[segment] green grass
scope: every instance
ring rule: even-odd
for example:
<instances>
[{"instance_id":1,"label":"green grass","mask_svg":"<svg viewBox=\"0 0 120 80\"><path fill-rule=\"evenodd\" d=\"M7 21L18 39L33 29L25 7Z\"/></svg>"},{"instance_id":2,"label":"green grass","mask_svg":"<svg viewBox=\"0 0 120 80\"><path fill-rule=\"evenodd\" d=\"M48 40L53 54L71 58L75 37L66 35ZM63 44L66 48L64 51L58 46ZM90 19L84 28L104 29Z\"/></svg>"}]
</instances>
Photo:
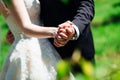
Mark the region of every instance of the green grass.
<instances>
[{"instance_id":1,"label":"green grass","mask_svg":"<svg viewBox=\"0 0 120 80\"><path fill-rule=\"evenodd\" d=\"M8 30L8 26L7 26L5 21L3 17L0 15L0 71L1 69L1 68L5 59L10 47L10 46L6 40L6 34Z\"/></svg>"},{"instance_id":2,"label":"green grass","mask_svg":"<svg viewBox=\"0 0 120 80\"><path fill-rule=\"evenodd\" d=\"M120 51L120 36L119 38L120 34L120 31L119 33L120 27L120 23L116 23L118 24L110 24L105 26L101 26L96 28L92 28L92 30L94 38L96 53L97 54L103 54L106 53L104 54L111 53L119 53Z\"/></svg>"},{"instance_id":3,"label":"green grass","mask_svg":"<svg viewBox=\"0 0 120 80\"><path fill-rule=\"evenodd\" d=\"M92 25L96 26L97 25L98 26L105 23L105 22L109 22L117 18L118 18L120 22L120 14L119 16L120 12L120 1L118 0L111 0L113 1L107 0L94 0L95 2L95 15L94 19L92 23Z\"/></svg>"}]
</instances>

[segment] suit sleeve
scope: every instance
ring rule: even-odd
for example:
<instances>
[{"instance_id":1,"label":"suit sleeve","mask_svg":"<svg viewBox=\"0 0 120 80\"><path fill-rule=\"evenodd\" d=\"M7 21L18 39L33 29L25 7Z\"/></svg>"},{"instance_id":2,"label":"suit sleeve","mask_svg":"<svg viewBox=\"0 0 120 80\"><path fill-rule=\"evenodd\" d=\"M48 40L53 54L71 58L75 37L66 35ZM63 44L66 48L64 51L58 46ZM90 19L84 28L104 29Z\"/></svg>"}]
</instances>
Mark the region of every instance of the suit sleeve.
<instances>
[{"instance_id":1,"label":"suit sleeve","mask_svg":"<svg viewBox=\"0 0 120 80\"><path fill-rule=\"evenodd\" d=\"M72 21L78 28L81 35L83 34L85 29L88 27L89 27L90 24L94 16L94 11L95 13L94 8L94 1L92 0L75 0L75 3L77 7L77 13L74 17L73 21Z\"/></svg>"}]
</instances>

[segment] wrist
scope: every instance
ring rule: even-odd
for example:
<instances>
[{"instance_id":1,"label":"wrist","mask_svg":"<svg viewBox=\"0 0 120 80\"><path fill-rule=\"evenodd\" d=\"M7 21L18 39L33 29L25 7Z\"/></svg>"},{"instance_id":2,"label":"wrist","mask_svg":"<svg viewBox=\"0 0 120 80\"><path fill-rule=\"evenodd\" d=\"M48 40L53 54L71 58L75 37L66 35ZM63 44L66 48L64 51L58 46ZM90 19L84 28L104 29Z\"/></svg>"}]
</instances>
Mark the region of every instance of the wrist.
<instances>
[{"instance_id":1,"label":"wrist","mask_svg":"<svg viewBox=\"0 0 120 80\"><path fill-rule=\"evenodd\" d=\"M73 40L77 40L76 30L72 38L70 39Z\"/></svg>"},{"instance_id":2,"label":"wrist","mask_svg":"<svg viewBox=\"0 0 120 80\"><path fill-rule=\"evenodd\" d=\"M75 34L73 36L71 40L77 40L80 35L80 32L78 28L74 23L73 25L72 25L75 31Z\"/></svg>"},{"instance_id":3,"label":"wrist","mask_svg":"<svg viewBox=\"0 0 120 80\"><path fill-rule=\"evenodd\" d=\"M54 28L52 32L52 38L56 38L55 37L57 34L58 29L56 28Z\"/></svg>"}]
</instances>

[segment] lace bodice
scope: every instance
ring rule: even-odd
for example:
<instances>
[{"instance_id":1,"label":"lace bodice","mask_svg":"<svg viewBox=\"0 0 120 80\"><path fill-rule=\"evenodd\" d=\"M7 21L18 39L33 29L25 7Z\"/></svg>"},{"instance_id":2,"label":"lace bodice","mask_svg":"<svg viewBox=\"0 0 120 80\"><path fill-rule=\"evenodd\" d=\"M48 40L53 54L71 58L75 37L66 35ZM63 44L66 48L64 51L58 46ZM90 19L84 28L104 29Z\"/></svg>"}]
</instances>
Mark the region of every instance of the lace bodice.
<instances>
[{"instance_id":1,"label":"lace bodice","mask_svg":"<svg viewBox=\"0 0 120 80\"><path fill-rule=\"evenodd\" d=\"M39 16L40 14L40 4L39 0L24 0L25 4L29 14L31 21L35 24L40 24Z\"/></svg>"}]
</instances>

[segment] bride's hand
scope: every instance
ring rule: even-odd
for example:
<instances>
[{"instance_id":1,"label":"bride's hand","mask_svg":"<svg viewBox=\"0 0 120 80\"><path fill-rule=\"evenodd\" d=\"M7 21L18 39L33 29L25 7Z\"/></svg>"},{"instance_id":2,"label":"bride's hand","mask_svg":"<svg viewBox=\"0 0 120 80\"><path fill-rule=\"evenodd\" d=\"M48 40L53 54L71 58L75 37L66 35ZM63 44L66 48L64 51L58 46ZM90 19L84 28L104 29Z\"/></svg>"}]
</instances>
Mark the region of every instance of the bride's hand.
<instances>
[{"instance_id":1,"label":"bride's hand","mask_svg":"<svg viewBox=\"0 0 120 80\"><path fill-rule=\"evenodd\" d=\"M71 41L71 39L75 33L75 31L73 27L72 26L73 23L69 21L67 21L63 23L58 26L58 31L56 37L55 35L54 44L55 46L60 47L65 46L70 39Z\"/></svg>"},{"instance_id":2,"label":"bride's hand","mask_svg":"<svg viewBox=\"0 0 120 80\"><path fill-rule=\"evenodd\" d=\"M9 30L6 35L6 38L9 43L12 44L14 40L14 37L11 31Z\"/></svg>"}]
</instances>

